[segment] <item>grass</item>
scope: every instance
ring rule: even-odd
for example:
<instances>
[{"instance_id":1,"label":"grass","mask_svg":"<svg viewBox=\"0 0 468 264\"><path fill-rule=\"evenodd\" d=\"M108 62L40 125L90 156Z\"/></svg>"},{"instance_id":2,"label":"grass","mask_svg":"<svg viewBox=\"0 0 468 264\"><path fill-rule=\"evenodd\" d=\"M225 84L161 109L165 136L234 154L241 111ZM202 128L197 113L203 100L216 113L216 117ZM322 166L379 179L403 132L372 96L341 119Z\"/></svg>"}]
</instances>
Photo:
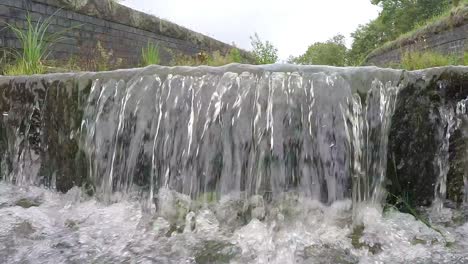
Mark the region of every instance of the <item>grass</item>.
<instances>
[{"instance_id":1,"label":"grass","mask_svg":"<svg viewBox=\"0 0 468 264\"><path fill-rule=\"evenodd\" d=\"M220 52L216 51L211 54L205 53L206 52L201 52L194 56L178 55L173 56L173 60L171 64L174 66L196 66L201 65L216 66L220 66L232 63L242 63L243 59L240 52L237 48L232 48L228 53L224 55Z\"/></svg>"},{"instance_id":2,"label":"grass","mask_svg":"<svg viewBox=\"0 0 468 264\"><path fill-rule=\"evenodd\" d=\"M401 58L400 62L392 62L385 65L389 68L399 69L403 69L411 71L425 69L435 67L440 67L453 65L454 66L468 66L468 50L465 51L463 56L459 57L453 54L451 55L446 55L439 53L431 51L426 51L422 52L418 51L410 52L405 52Z\"/></svg>"},{"instance_id":3,"label":"grass","mask_svg":"<svg viewBox=\"0 0 468 264\"><path fill-rule=\"evenodd\" d=\"M22 29L6 22L6 28L12 31L20 42L21 46L21 51L17 51L15 50L6 52L13 57L14 62L12 64L5 66L4 73L7 75L24 75L41 74L45 72L44 61L48 58L50 51L49 52L51 46L62 39L61 35L68 29L52 34L48 34L47 32L52 20L56 13L44 20L39 19L36 23L33 23L30 13L26 15L26 28Z\"/></svg>"},{"instance_id":4,"label":"grass","mask_svg":"<svg viewBox=\"0 0 468 264\"><path fill-rule=\"evenodd\" d=\"M435 52L428 51L424 52L407 52L402 56L401 61L401 68L408 70L418 70L427 68L444 66L451 65L460 65L465 64L466 58L467 56L465 52L465 59L463 60L453 55L445 55Z\"/></svg>"},{"instance_id":5,"label":"grass","mask_svg":"<svg viewBox=\"0 0 468 264\"><path fill-rule=\"evenodd\" d=\"M142 66L147 66L157 64L161 63L160 62L160 54L159 49L157 45L150 42L148 42L147 46L143 48L142 49L142 56L141 60L142 62Z\"/></svg>"},{"instance_id":6,"label":"grass","mask_svg":"<svg viewBox=\"0 0 468 264\"><path fill-rule=\"evenodd\" d=\"M397 39L387 42L381 46L370 53L363 61L367 61L371 58L392 49L397 49L408 44L425 41L425 35L428 34L438 33L459 25L463 24L466 17L468 17L468 0L464 0L458 6L448 10L445 12L428 20L423 23L416 25L414 29L404 34L400 35Z\"/></svg>"}]
</instances>

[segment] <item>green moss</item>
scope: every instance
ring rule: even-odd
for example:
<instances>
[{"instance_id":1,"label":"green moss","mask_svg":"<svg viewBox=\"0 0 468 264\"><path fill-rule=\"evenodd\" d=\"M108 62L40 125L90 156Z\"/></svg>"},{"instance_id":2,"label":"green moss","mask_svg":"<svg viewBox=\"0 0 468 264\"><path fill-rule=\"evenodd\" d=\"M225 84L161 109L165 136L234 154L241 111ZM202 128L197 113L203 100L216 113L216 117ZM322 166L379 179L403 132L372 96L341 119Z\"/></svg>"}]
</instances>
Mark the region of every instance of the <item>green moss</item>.
<instances>
[{"instance_id":1,"label":"green moss","mask_svg":"<svg viewBox=\"0 0 468 264\"><path fill-rule=\"evenodd\" d=\"M361 243L360 240L362 237L365 229L363 225L358 225L360 226L355 226L352 232L349 236L350 237L352 241L351 242L354 248L361 249L364 244Z\"/></svg>"},{"instance_id":2,"label":"green moss","mask_svg":"<svg viewBox=\"0 0 468 264\"><path fill-rule=\"evenodd\" d=\"M16 201L15 204L17 206L21 206L19 207L26 208L37 207L41 205L41 203L39 201L25 198L23 198L21 199Z\"/></svg>"},{"instance_id":3,"label":"green moss","mask_svg":"<svg viewBox=\"0 0 468 264\"><path fill-rule=\"evenodd\" d=\"M199 194L199 195L196 200L196 202L201 204L206 203L212 203L217 201L218 199L218 194L215 192L206 192Z\"/></svg>"},{"instance_id":4,"label":"green moss","mask_svg":"<svg viewBox=\"0 0 468 264\"><path fill-rule=\"evenodd\" d=\"M228 242L221 241L207 240L209 241L204 241L199 245L199 249L195 253L195 262L198 264L225 263L229 263L236 256L241 253L241 249L238 247Z\"/></svg>"},{"instance_id":5,"label":"green moss","mask_svg":"<svg viewBox=\"0 0 468 264\"><path fill-rule=\"evenodd\" d=\"M334 245L324 244L322 245L312 245L305 248L304 247L305 263L322 263L345 264L350 264L359 263L358 258L352 255L349 250L334 247Z\"/></svg>"},{"instance_id":6,"label":"green moss","mask_svg":"<svg viewBox=\"0 0 468 264\"><path fill-rule=\"evenodd\" d=\"M427 242L426 241L415 237L411 242L411 245L419 245L417 244L425 245Z\"/></svg>"},{"instance_id":7,"label":"green moss","mask_svg":"<svg viewBox=\"0 0 468 264\"><path fill-rule=\"evenodd\" d=\"M369 245L366 243L361 242L361 238L363 237L365 227L361 225L357 226L355 226L352 232L348 237L351 238L351 244L352 244L354 248L359 249L367 248L372 254L377 254L381 252L382 248L381 244L377 243L373 244L374 245Z\"/></svg>"}]
</instances>

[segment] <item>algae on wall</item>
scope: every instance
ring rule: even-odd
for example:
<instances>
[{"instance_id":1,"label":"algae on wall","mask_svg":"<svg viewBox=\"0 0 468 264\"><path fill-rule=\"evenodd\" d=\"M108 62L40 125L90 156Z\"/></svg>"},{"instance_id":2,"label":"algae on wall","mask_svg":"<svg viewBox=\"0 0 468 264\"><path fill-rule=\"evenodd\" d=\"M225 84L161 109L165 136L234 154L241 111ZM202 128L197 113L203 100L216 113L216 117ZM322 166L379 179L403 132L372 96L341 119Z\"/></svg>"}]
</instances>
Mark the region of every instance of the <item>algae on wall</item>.
<instances>
[{"instance_id":1,"label":"algae on wall","mask_svg":"<svg viewBox=\"0 0 468 264\"><path fill-rule=\"evenodd\" d=\"M389 183L386 189L395 196L404 197L413 205L430 205L434 198L436 182L441 173L438 162L441 147L448 128L440 109L443 107L454 110L458 102L468 97L468 72L452 67L440 69L427 70L427 72L411 73L407 76L408 80L400 91L392 122L389 138L387 176ZM466 155L460 135L466 127L457 129L451 136L449 142L449 164L450 168L447 177L447 197L459 203L462 196L463 188L464 166L468 163L464 160Z\"/></svg>"}]
</instances>

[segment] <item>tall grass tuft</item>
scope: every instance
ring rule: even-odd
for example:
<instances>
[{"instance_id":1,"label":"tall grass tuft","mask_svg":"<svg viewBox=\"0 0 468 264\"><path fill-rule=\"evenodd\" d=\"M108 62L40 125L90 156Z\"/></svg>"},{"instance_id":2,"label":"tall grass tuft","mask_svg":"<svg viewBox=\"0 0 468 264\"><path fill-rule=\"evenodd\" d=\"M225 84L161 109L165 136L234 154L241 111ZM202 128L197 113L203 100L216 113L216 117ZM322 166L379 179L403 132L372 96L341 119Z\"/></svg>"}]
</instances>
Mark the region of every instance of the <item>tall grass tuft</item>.
<instances>
[{"instance_id":1,"label":"tall grass tuft","mask_svg":"<svg viewBox=\"0 0 468 264\"><path fill-rule=\"evenodd\" d=\"M14 63L6 67L5 72L6 75L24 75L41 74L45 72L44 62L50 54L49 50L51 46L62 38L61 35L68 29L52 34L47 34L48 29L51 24L51 20L55 14L54 14L43 21L40 19L35 23L33 23L30 13L26 17L26 28L22 29L11 24L6 23L6 27L12 31L20 42L21 46L21 51L17 51L15 50L10 52L14 59Z\"/></svg>"},{"instance_id":2,"label":"tall grass tuft","mask_svg":"<svg viewBox=\"0 0 468 264\"><path fill-rule=\"evenodd\" d=\"M434 52L408 52L403 55L401 62L401 68L408 70L418 70L427 68L444 66L451 65L455 65L460 64L460 60L456 56L446 55Z\"/></svg>"},{"instance_id":3,"label":"tall grass tuft","mask_svg":"<svg viewBox=\"0 0 468 264\"><path fill-rule=\"evenodd\" d=\"M147 46L143 48L142 49L141 57L142 56L141 60L142 62L142 66L147 66L157 64L161 63L160 62L160 55L158 46L150 42L148 42Z\"/></svg>"}]
</instances>

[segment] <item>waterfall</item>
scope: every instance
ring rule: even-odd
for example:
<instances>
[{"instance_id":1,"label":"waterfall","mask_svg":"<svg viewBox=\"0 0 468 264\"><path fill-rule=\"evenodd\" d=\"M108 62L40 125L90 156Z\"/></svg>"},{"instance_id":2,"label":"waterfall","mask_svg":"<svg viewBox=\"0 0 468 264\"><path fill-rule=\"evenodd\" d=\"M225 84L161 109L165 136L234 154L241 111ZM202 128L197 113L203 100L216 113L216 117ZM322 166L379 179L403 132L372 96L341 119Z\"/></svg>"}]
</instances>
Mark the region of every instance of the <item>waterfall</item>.
<instances>
[{"instance_id":1,"label":"waterfall","mask_svg":"<svg viewBox=\"0 0 468 264\"><path fill-rule=\"evenodd\" d=\"M466 141L468 137L467 132L468 119L467 112L466 107L467 109L468 98L458 102L456 106L455 112L457 119L457 125L456 123L457 128L462 128L461 130L463 134L462 138ZM463 179L464 186L463 191L464 196L463 201L465 205L468 204L468 167L466 167L468 163L468 150L465 145L464 154L465 152L465 157L464 161L465 166L464 170Z\"/></svg>"},{"instance_id":2,"label":"waterfall","mask_svg":"<svg viewBox=\"0 0 468 264\"><path fill-rule=\"evenodd\" d=\"M441 263L468 262L467 250L468 156L467 74L464 67L440 68L411 72L371 67L345 68L315 66L271 65L256 66L234 64L221 67L171 67L155 66L110 72L57 74L22 77L0 77L0 249L0 263L32 262L71 262L124 263L130 262L189 263Z\"/></svg>"},{"instance_id":3,"label":"waterfall","mask_svg":"<svg viewBox=\"0 0 468 264\"><path fill-rule=\"evenodd\" d=\"M395 76L387 73L387 80L369 79L366 71L363 77L349 69L337 70L311 68L299 71L232 71L192 74L172 72L140 74L127 81L115 79L98 79L94 81L86 104L81 127L81 133L89 164L89 172L102 197L108 201L114 192L126 194L136 185L142 188L146 200L151 201L161 188L174 190L196 199L207 194L220 198L227 195L246 197L260 195L268 199L274 199L285 192L297 192L304 196L326 203L355 197L355 202L380 203L384 197L384 187L388 133L397 93Z\"/></svg>"}]
</instances>

